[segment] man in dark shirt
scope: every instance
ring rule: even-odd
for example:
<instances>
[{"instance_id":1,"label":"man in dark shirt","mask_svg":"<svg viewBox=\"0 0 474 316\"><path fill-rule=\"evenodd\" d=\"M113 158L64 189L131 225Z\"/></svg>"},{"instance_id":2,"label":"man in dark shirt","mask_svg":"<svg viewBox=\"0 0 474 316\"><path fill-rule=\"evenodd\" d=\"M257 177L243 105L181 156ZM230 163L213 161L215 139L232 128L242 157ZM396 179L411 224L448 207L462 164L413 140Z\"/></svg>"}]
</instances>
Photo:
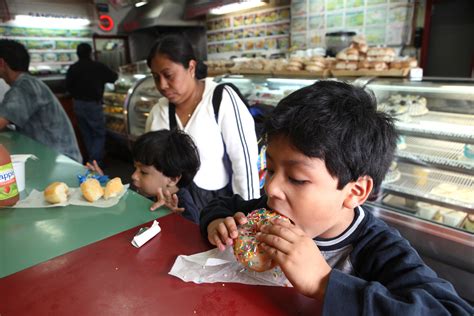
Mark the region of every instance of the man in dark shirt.
<instances>
[{"instance_id":1,"label":"man in dark shirt","mask_svg":"<svg viewBox=\"0 0 474 316\"><path fill-rule=\"evenodd\" d=\"M74 104L74 110L85 145L87 150L89 163L94 160L103 165L105 138L105 120L102 105L102 100L105 83L111 83L116 81L118 77L116 73L103 64L91 59L92 49L90 45L86 43L80 43L77 48L77 53L79 60L69 68L66 77L66 85L73 98Z\"/></svg>"}]
</instances>

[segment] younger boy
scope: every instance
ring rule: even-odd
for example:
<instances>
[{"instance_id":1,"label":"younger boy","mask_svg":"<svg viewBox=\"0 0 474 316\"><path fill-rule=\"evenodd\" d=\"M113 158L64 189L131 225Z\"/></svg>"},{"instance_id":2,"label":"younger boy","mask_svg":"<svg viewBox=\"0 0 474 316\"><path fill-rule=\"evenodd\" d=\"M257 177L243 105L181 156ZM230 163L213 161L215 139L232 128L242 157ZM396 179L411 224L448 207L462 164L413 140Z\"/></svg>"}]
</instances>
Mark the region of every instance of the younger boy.
<instances>
[{"instance_id":1,"label":"younger boy","mask_svg":"<svg viewBox=\"0 0 474 316\"><path fill-rule=\"evenodd\" d=\"M154 210L163 205L169 208L172 212L180 213L186 218L199 224L199 213L202 206L199 200L192 196L188 189L193 183L192 181L200 165L199 154L197 149L190 136L174 128L173 130L162 130L146 133L142 135L137 139L132 148L132 155L134 162L135 170L131 177L134 186L138 192L148 197L156 197L156 202L151 206L150 210ZM104 174L95 160L93 165L88 163L87 167L92 170Z\"/></svg>"},{"instance_id":2,"label":"younger boy","mask_svg":"<svg viewBox=\"0 0 474 316\"><path fill-rule=\"evenodd\" d=\"M233 243L238 234L236 225L246 223L246 214L255 209L265 207L275 210L289 218L293 222L274 221L272 225L263 226L257 237L263 244L264 249L279 265L296 290L323 303L323 315L417 315L472 314L472 308L457 295L451 284L441 279L425 265L416 252L399 233L360 207L380 185L393 158L397 137L392 120L387 115L376 111L375 99L362 89L345 83L333 81L320 81L310 86L298 90L282 100L271 114L265 125L267 137L267 173L264 196L256 200L245 201L238 196L215 200L202 210L200 221L202 235L207 237L210 243L222 250Z\"/></svg>"}]
</instances>

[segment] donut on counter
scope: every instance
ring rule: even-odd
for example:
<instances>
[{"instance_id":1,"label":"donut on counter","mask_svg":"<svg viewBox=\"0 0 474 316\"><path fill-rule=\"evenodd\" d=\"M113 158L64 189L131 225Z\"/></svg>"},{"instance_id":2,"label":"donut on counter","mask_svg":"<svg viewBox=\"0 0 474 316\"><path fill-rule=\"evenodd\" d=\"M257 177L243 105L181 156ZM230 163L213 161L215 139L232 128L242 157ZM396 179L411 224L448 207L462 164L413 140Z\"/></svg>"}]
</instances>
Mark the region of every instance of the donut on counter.
<instances>
[{"instance_id":1,"label":"donut on counter","mask_svg":"<svg viewBox=\"0 0 474 316\"><path fill-rule=\"evenodd\" d=\"M259 272L263 272L273 268L276 264L265 252L261 247L259 242L256 239L256 233L260 231L260 229L263 225L270 224L272 219L279 218L289 222L289 219L273 211L268 210L264 208L260 208L251 212L247 215L248 223L238 226L238 236L234 243L234 253L238 261L247 268Z\"/></svg>"}]
</instances>

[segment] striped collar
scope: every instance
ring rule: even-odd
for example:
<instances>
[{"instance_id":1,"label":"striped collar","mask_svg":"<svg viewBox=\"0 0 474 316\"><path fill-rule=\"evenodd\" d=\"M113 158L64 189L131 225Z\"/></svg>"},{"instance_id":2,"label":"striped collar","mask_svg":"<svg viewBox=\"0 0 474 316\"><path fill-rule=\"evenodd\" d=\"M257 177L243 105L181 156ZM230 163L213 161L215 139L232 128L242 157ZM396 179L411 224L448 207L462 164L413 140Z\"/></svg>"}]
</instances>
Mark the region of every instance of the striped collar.
<instances>
[{"instance_id":1,"label":"striped collar","mask_svg":"<svg viewBox=\"0 0 474 316\"><path fill-rule=\"evenodd\" d=\"M324 250L336 249L344 246L351 242L354 238L351 238L354 234L359 228L363 222L363 221L366 216L364 209L359 206L354 209L355 216L350 226L340 235L334 238L329 239L317 238L313 238L318 247L322 250L325 248Z\"/></svg>"}]
</instances>

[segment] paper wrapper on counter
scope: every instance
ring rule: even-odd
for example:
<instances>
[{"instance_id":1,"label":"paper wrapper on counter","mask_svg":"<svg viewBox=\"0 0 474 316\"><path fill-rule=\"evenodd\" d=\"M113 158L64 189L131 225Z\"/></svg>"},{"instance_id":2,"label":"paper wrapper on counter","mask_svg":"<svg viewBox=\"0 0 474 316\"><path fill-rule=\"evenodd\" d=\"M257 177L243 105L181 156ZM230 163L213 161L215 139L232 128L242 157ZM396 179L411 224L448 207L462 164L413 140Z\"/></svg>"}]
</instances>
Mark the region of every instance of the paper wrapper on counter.
<instances>
[{"instance_id":1,"label":"paper wrapper on counter","mask_svg":"<svg viewBox=\"0 0 474 316\"><path fill-rule=\"evenodd\" d=\"M161 230L159 223L155 220L152 225L151 227L142 227L137 234L136 234L131 242L134 247L139 248L158 234Z\"/></svg>"},{"instance_id":2,"label":"paper wrapper on counter","mask_svg":"<svg viewBox=\"0 0 474 316\"><path fill-rule=\"evenodd\" d=\"M257 272L246 269L237 261L234 255L232 247L228 247L225 251L221 252L216 248L208 251L187 256L183 255L178 256L169 274L177 277L186 282L193 282L198 284L203 283L215 283L219 282L230 283L237 283L255 285L280 286L287 286L291 287L291 285L279 267L263 272Z\"/></svg>"}]
</instances>

